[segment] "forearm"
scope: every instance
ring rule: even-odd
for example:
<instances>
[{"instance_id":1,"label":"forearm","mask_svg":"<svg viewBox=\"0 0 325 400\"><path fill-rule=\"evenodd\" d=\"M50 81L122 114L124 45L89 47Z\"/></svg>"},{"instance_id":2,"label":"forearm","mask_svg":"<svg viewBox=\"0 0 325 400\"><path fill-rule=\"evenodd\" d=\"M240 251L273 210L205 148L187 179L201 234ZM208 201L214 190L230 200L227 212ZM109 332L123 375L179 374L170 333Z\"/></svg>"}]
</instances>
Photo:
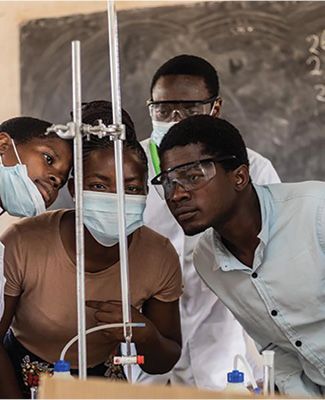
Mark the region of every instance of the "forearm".
<instances>
[{"instance_id":1,"label":"forearm","mask_svg":"<svg viewBox=\"0 0 325 400\"><path fill-rule=\"evenodd\" d=\"M0 344L0 398L22 398L22 394L17 381L14 369L5 349Z\"/></svg>"},{"instance_id":2,"label":"forearm","mask_svg":"<svg viewBox=\"0 0 325 400\"><path fill-rule=\"evenodd\" d=\"M181 354L181 347L176 341L163 337L157 330L155 335L151 335L144 343L135 341L137 349L138 355L144 355L144 365L141 365L141 368L146 372L150 374L162 374L170 371L179 359Z\"/></svg>"}]
</instances>

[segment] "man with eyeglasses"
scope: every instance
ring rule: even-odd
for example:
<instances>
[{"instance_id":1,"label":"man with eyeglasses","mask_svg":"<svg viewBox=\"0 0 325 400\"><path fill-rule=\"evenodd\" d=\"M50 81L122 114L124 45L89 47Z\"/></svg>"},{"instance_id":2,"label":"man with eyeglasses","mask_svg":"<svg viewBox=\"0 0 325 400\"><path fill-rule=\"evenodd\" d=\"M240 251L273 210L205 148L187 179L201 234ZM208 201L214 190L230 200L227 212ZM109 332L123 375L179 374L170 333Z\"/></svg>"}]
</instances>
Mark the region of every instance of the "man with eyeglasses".
<instances>
[{"instance_id":1,"label":"man with eyeglasses","mask_svg":"<svg viewBox=\"0 0 325 400\"><path fill-rule=\"evenodd\" d=\"M164 199L161 187L155 186L150 188L144 215L145 224L170 239L179 255L183 271L184 293L180 301L183 343L182 356L170 375L159 377L140 375L138 381L165 383L169 378L172 383L182 384L214 389L223 389L226 383L226 372L232 369L233 357L238 353L245 355L247 347L252 347L251 340L245 339L242 328L232 315L200 279L194 268L192 259L193 249L200 235L189 237L185 235L182 229L170 212ZM216 117L220 114L222 100L219 94L219 81L217 72L213 66L202 58L190 55L180 55L167 61L154 74L151 85L151 96L147 103L152 122L153 130L150 138L142 142L149 161L149 179L160 173L159 159L157 149L168 130L179 121L196 114L204 114ZM280 182L279 178L270 161L248 148L252 180L260 184ZM255 360L252 355L257 351L253 348L253 352L248 351L246 355L254 366Z\"/></svg>"},{"instance_id":2,"label":"man with eyeglasses","mask_svg":"<svg viewBox=\"0 0 325 400\"><path fill-rule=\"evenodd\" d=\"M193 261L200 278L230 310L255 341L260 349L269 349L275 351L275 382L280 393L292 397L316 398L325 396L325 349L324 342L325 320L325 183L313 181L259 186L251 182L249 163L244 141L236 128L225 120L204 115L198 115L186 119L173 127L164 138L159 149L162 171L151 182L161 187L170 210L187 235L202 234L194 250ZM207 338L210 333L206 327Z\"/></svg>"}]
</instances>

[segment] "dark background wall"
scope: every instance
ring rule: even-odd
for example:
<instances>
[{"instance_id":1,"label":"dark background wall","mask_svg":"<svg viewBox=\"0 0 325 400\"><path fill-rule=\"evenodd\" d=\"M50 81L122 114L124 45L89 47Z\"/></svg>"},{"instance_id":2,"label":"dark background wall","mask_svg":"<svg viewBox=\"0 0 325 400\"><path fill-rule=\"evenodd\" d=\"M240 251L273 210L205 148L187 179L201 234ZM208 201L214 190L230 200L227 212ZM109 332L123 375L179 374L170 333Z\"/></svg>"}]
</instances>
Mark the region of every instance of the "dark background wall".
<instances>
[{"instance_id":1,"label":"dark background wall","mask_svg":"<svg viewBox=\"0 0 325 400\"><path fill-rule=\"evenodd\" d=\"M184 53L200 55L215 65L221 77L221 94L224 99L223 117L228 119L238 127L244 136L248 146L271 159L283 180L292 181L307 179L325 180L325 2L212 2L178 6L122 11L118 14L119 26L122 97L123 106L130 112L135 121L139 137L144 138L150 136L150 123L144 101L149 97L149 86L152 75L163 62L175 55ZM83 101L110 98L110 90L107 43L107 20L105 12L52 19L33 20L21 27L21 97L23 114L41 117L54 122L68 121L71 108L71 77L70 40L79 39L82 43L82 69Z\"/></svg>"}]
</instances>

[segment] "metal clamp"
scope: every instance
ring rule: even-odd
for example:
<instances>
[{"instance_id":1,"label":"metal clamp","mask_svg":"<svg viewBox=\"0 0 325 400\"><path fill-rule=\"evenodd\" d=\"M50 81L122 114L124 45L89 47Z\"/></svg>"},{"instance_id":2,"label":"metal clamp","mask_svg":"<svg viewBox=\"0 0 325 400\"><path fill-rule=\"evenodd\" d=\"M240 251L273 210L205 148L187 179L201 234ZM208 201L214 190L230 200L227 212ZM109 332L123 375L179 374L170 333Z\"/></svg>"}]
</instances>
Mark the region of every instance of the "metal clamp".
<instances>
[{"instance_id":1,"label":"metal clamp","mask_svg":"<svg viewBox=\"0 0 325 400\"><path fill-rule=\"evenodd\" d=\"M126 137L125 132L125 125L123 124L111 124L107 126L101 121L103 120L98 120L98 124L93 126L88 124L82 124L81 129L83 134L87 135L88 139L90 134L98 136L100 139L106 136L110 136L111 141L112 140L125 140Z\"/></svg>"},{"instance_id":2,"label":"metal clamp","mask_svg":"<svg viewBox=\"0 0 325 400\"><path fill-rule=\"evenodd\" d=\"M111 140L125 140L126 136L125 131L125 124L111 124L107 126L101 121L103 120L98 120L98 124L93 126L89 124L81 124L80 130L81 134L86 136L88 141L90 139L90 135L94 135L100 138L100 139L104 137L109 136ZM57 134L60 138L65 139L73 139L75 136L75 131L74 122L69 122L65 125L59 124L54 124L47 129L45 134L47 135L51 133Z\"/></svg>"},{"instance_id":3,"label":"metal clamp","mask_svg":"<svg viewBox=\"0 0 325 400\"><path fill-rule=\"evenodd\" d=\"M75 129L74 122L69 122L65 125L61 124L54 124L48 128L46 130L45 135L47 135L51 133L53 133L57 134L60 138L65 139L73 139L75 136Z\"/></svg>"}]
</instances>

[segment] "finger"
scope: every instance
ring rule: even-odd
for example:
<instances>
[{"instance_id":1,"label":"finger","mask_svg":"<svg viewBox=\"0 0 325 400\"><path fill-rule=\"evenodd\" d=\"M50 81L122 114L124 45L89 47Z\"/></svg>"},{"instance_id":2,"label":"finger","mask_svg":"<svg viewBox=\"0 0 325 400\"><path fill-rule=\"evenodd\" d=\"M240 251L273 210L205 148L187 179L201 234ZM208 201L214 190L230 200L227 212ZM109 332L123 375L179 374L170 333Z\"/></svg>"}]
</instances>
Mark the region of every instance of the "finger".
<instances>
[{"instance_id":1,"label":"finger","mask_svg":"<svg viewBox=\"0 0 325 400\"><path fill-rule=\"evenodd\" d=\"M104 311L96 311L94 315L96 320L100 322L111 323L120 323L122 322L122 318L121 313L116 314L116 313Z\"/></svg>"},{"instance_id":2,"label":"finger","mask_svg":"<svg viewBox=\"0 0 325 400\"><path fill-rule=\"evenodd\" d=\"M105 311L109 311L112 309L118 309L118 308L122 309L122 303L119 301L101 301L87 300L86 302L86 306L96 309Z\"/></svg>"},{"instance_id":3,"label":"finger","mask_svg":"<svg viewBox=\"0 0 325 400\"><path fill-rule=\"evenodd\" d=\"M122 308L117 305L110 302L94 301L87 301L86 304L87 306L96 310L102 311L110 313L111 312L115 312L115 310L119 310L121 312Z\"/></svg>"},{"instance_id":4,"label":"finger","mask_svg":"<svg viewBox=\"0 0 325 400\"><path fill-rule=\"evenodd\" d=\"M101 306L106 302L101 301L87 300L86 302L86 306L88 307L97 309L101 308Z\"/></svg>"}]
</instances>

